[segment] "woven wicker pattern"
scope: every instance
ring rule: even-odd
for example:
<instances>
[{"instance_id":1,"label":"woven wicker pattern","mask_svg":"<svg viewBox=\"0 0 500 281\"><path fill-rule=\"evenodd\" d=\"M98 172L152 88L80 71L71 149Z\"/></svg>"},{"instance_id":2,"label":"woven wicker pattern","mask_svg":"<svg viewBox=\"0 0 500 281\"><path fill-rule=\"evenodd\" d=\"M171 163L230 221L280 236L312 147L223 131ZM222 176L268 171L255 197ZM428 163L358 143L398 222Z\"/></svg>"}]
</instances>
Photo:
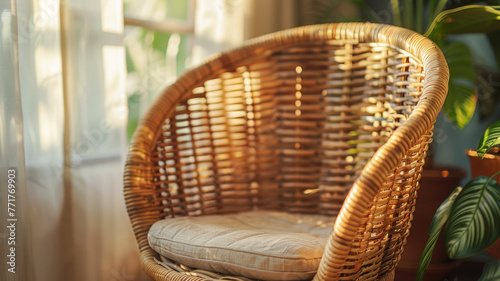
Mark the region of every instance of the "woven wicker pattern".
<instances>
[{"instance_id":1,"label":"woven wicker pattern","mask_svg":"<svg viewBox=\"0 0 500 281\"><path fill-rule=\"evenodd\" d=\"M301 27L261 37L250 42L244 47L216 56L205 64L187 73L165 91L142 120L131 143L124 178L126 204L139 245L144 269L154 280L199 280L203 278L161 266L154 259L156 255L147 243L147 233L151 224L160 219L172 217L227 213L259 209L268 209L294 212L339 215L315 280L391 280L408 235L420 176L434 121L444 101L447 92L448 70L442 54L430 40L409 30L385 25L349 23Z\"/></svg>"}]
</instances>

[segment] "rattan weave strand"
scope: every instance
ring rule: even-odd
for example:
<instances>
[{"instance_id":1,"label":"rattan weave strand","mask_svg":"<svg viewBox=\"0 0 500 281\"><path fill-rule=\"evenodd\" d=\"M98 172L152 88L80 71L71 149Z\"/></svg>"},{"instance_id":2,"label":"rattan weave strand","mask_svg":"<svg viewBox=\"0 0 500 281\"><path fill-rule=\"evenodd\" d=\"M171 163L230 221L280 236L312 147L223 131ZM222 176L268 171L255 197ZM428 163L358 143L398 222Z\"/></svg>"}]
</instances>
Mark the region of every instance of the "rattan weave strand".
<instances>
[{"instance_id":1,"label":"rattan weave strand","mask_svg":"<svg viewBox=\"0 0 500 281\"><path fill-rule=\"evenodd\" d=\"M143 268L154 280L205 280L194 273L180 272L157 263L158 256L148 245L147 234L151 225L158 220L171 217L229 213L257 209L269 209L295 212L338 215L335 226L314 280L392 280L409 232L420 177L434 121L446 97L448 80L448 71L445 59L435 44L415 32L392 26L367 23L341 23L301 27L267 35L250 41L243 47L214 56L206 63L186 73L163 92L142 120L131 142L124 177L126 205L140 249Z\"/></svg>"}]
</instances>

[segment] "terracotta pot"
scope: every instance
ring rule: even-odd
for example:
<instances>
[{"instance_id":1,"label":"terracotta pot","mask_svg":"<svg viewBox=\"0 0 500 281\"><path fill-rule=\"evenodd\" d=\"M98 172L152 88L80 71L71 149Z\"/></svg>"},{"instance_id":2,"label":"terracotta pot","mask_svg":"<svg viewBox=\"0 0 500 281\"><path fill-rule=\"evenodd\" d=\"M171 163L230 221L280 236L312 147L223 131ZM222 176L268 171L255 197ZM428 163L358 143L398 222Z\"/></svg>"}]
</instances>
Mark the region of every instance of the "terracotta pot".
<instances>
[{"instance_id":1,"label":"terracotta pot","mask_svg":"<svg viewBox=\"0 0 500 281\"><path fill-rule=\"evenodd\" d=\"M471 173L471 179L480 176L485 176L490 177L499 171L500 171L500 156L495 155L491 154L485 154L484 158L480 159L477 155L477 152L474 150L465 151L469 158ZM492 256L500 260L500 242L497 242L486 250L485 251ZM498 153L500 150L499 148L495 148L491 151L494 153ZM500 174L493 179L500 183Z\"/></svg>"},{"instance_id":2,"label":"terracotta pot","mask_svg":"<svg viewBox=\"0 0 500 281\"><path fill-rule=\"evenodd\" d=\"M449 166L436 167L424 169L420 183L420 188L418 192L418 197L410 234L407 240L401 260L396 269L396 281L415 280L418 264L422 253L429 236L428 232L431 222L436 210L455 188L459 186L460 180L467 174L464 170L460 168ZM444 249L442 238L439 238L434 251L433 257L424 277L425 281L440 281L444 279L446 275L460 264L460 261L455 261L449 260Z\"/></svg>"}]
</instances>

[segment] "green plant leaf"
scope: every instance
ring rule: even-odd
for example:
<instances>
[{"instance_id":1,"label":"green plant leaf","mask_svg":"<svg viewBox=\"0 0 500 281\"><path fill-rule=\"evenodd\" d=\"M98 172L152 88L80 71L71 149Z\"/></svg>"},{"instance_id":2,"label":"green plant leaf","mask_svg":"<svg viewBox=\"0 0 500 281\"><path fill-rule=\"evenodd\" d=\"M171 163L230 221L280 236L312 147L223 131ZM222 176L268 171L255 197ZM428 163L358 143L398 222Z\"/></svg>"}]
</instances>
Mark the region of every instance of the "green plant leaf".
<instances>
[{"instance_id":1,"label":"green plant leaf","mask_svg":"<svg viewBox=\"0 0 500 281\"><path fill-rule=\"evenodd\" d=\"M462 190L462 187L457 187L451 194L440 206L437 210L433 218L430 228L429 232L430 236L423 251L418 267L416 280L419 281L423 280L424 274L431 260L434 248L439 237L441 230L445 224L449 217L452 205L455 200Z\"/></svg>"},{"instance_id":2,"label":"green plant leaf","mask_svg":"<svg viewBox=\"0 0 500 281\"><path fill-rule=\"evenodd\" d=\"M479 156L482 160L484 156L484 155L495 146L500 144L500 120L498 120L488 127L484 133L478 145L477 150L478 158Z\"/></svg>"},{"instance_id":3,"label":"green plant leaf","mask_svg":"<svg viewBox=\"0 0 500 281\"><path fill-rule=\"evenodd\" d=\"M458 196L452 206L449 219L444 232L445 249L449 257L453 259L464 258L477 254L493 244L500 236L500 185L491 177L480 176L469 181Z\"/></svg>"},{"instance_id":4,"label":"green plant leaf","mask_svg":"<svg viewBox=\"0 0 500 281\"><path fill-rule=\"evenodd\" d=\"M403 26L401 16L401 12L399 2L399 0L390 0L392 12L393 20L394 25L399 26Z\"/></svg>"},{"instance_id":5,"label":"green plant leaf","mask_svg":"<svg viewBox=\"0 0 500 281\"><path fill-rule=\"evenodd\" d=\"M424 277L425 272L430 263L432 256L436 243L438 240L441 229L439 229L438 232L430 237L427 242L424 249L419 262L416 278L416 281L422 281Z\"/></svg>"},{"instance_id":6,"label":"green plant leaf","mask_svg":"<svg viewBox=\"0 0 500 281\"><path fill-rule=\"evenodd\" d=\"M462 187L456 187L446 200L443 202L437 210L433 218L429 231L429 235L433 235L440 232L441 228L444 226L450 215L451 208L455 201L458 196L463 189Z\"/></svg>"},{"instance_id":7,"label":"green plant leaf","mask_svg":"<svg viewBox=\"0 0 500 281\"><path fill-rule=\"evenodd\" d=\"M435 17L432 23L424 35L435 41L442 39L446 35L470 33L478 33L489 32L500 29L500 7L496 6L468 5L444 11Z\"/></svg>"},{"instance_id":8,"label":"green plant leaf","mask_svg":"<svg viewBox=\"0 0 500 281\"><path fill-rule=\"evenodd\" d=\"M437 4L430 9L429 11L431 14L433 16L428 19L430 20L434 20L444 9L447 2L447 0L439 0ZM433 22L429 23L432 24L432 23Z\"/></svg>"},{"instance_id":9,"label":"green plant leaf","mask_svg":"<svg viewBox=\"0 0 500 281\"><path fill-rule=\"evenodd\" d=\"M414 21L413 16L414 18L415 9L413 8L414 0L404 0L403 4L403 13L404 11L403 20L403 27L414 30Z\"/></svg>"},{"instance_id":10,"label":"green plant leaf","mask_svg":"<svg viewBox=\"0 0 500 281\"><path fill-rule=\"evenodd\" d=\"M479 280L477 281L495 281L500 280L500 259L499 261L488 263L484 266L483 272Z\"/></svg>"},{"instance_id":11,"label":"green plant leaf","mask_svg":"<svg viewBox=\"0 0 500 281\"><path fill-rule=\"evenodd\" d=\"M453 42L446 44L443 48L443 52L447 60L450 72L449 91L443 107L446 115L460 130L469 122L473 115L476 107L477 99L475 92L475 85L476 73L473 64L470 51L466 44L459 42Z\"/></svg>"},{"instance_id":12,"label":"green plant leaf","mask_svg":"<svg viewBox=\"0 0 500 281\"><path fill-rule=\"evenodd\" d=\"M421 34L423 30L423 12L424 0L417 0L416 3L416 13L415 17L416 21L415 24L416 26L415 31L416 31Z\"/></svg>"}]
</instances>

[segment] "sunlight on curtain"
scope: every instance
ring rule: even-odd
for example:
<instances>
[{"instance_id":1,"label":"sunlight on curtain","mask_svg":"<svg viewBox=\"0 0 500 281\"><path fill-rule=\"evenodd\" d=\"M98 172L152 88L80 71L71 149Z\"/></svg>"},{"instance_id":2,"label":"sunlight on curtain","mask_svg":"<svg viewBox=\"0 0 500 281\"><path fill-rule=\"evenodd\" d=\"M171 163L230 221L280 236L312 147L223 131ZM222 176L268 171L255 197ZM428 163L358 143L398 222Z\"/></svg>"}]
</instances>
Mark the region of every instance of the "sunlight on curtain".
<instances>
[{"instance_id":1,"label":"sunlight on curtain","mask_svg":"<svg viewBox=\"0 0 500 281\"><path fill-rule=\"evenodd\" d=\"M254 14L259 10L271 8L262 0L258 6L251 0L231 0L195 1L158 0L128 1L135 3L131 10L150 20L174 19L194 22L194 41L191 33L169 33L128 26L129 34L123 27L122 0L0 0L0 92L0 132L1 186L8 181L8 170L15 166L19 225L17 229L17 257L18 275L4 275L7 264L2 262L0 280L75 281L108 281L147 280L140 268L138 249L125 209L122 188L124 160L127 150L127 119L129 115L127 104L136 94L141 100L140 109L129 108L143 113L165 86L172 83L185 67L198 65L211 54L238 46L256 32ZM4 228L0 233L2 255L9 250L6 243L10 232ZM1 220L6 221L6 189L1 189ZM125 87L134 78L136 87ZM124 39L128 47L127 53L123 45ZM127 78L126 61L130 72Z\"/></svg>"},{"instance_id":2,"label":"sunlight on curtain","mask_svg":"<svg viewBox=\"0 0 500 281\"><path fill-rule=\"evenodd\" d=\"M197 6L195 18L195 37L193 51L192 66L198 65L206 60L210 55L233 48L240 46L248 36L246 32L250 27L251 23L249 20L249 10L253 1L247 0L218 0L208 1L198 0L196 3Z\"/></svg>"},{"instance_id":3,"label":"sunlight on curtain","mask_svg":"<svg viewBox=\"0 0 500 281\"><path fill-rule=\"evenodd\" d=\"M20 90L19 94L22 101L24 142L26 169L26 177L32 233L33 257L33 274L36 280L42 276L49 276L53 273L57 273L57 262L48 263L45 258L39 263L40 253L46 253L55 257L61 256L62 245L58 242L61 238L60 228L60 221L62 210L62 200L64 191L62 181L62 172L59 168L63 160L63 127L64 121L61 68L58 3L53 1L47 3L22 1L17 1L18 16L17 20L18 28L19 72Z\"/></svg>"},{"instance_id":4,"label":"sunlight on curtain","mask_svg":"<svg viewBox=\"0 0 500 281\"><path fill-rule=\"evenodd\" d=\"M283 0L215 0L208 1L196 0L195 31L193 50L193 55L190 67L194 67L205 61L210 55L233 48L241 46L247 40L259 36L296 26L297 21L296 17L297 11L297 6L295 1Z\"/></svg>"},{"instance_id":5,"label":"sunlight on curtain","mask_svg":"<svg viewBox=\"0 0 500 281\"><path fill-rule=\"evenodd\" d=\"M23 134L21 100L18 94L19 86L17 62L18 55L17 44L17 34L16 7L9 1L0 1L0 109L0 217L2 226L0 232L0 254L2 255L0 267L0 280L10 281L19 280L32 280L32 273L24 269L31 267L30 242L30 226L29 222L24 161Z\"/></svg>"},{"instance_id":6,"label":"sunlight on curtain","mask_svg":"<svg viewBox=\"0 0 500 281\"><path fill-rule=\"evenodd\" d=\"M18 167L19 194L25 185L25 200L29 200L29 207L22 208L29 213L31 234L25 240L31 243L31 248L24 252L18 251L20 270L28 275L19 274L7 280L98 280L145 280L139 264L138 250L126 212L122 190L122 180L124 161L127 149L126 139L127 99L125 92L125 53L122 45L123 29L122 0L59 1L53 0L2 0L0 8L2 37L0 53L0 81L2 118L0 124L0 152L2 160L2 183L9 167ZM4 251L6 233L2 231L2 256ZM17 4L17 9L10 7L11 2ZM5 207L1 201L3 219ZM12 55L19 51L19 59ZM19 228L26 234L29 230ZM17 10L17 18L12 14ZM32 267L27 264L32 259ZM20 86L16 88L17 78Z\"/></svg>"}]
</instances>

